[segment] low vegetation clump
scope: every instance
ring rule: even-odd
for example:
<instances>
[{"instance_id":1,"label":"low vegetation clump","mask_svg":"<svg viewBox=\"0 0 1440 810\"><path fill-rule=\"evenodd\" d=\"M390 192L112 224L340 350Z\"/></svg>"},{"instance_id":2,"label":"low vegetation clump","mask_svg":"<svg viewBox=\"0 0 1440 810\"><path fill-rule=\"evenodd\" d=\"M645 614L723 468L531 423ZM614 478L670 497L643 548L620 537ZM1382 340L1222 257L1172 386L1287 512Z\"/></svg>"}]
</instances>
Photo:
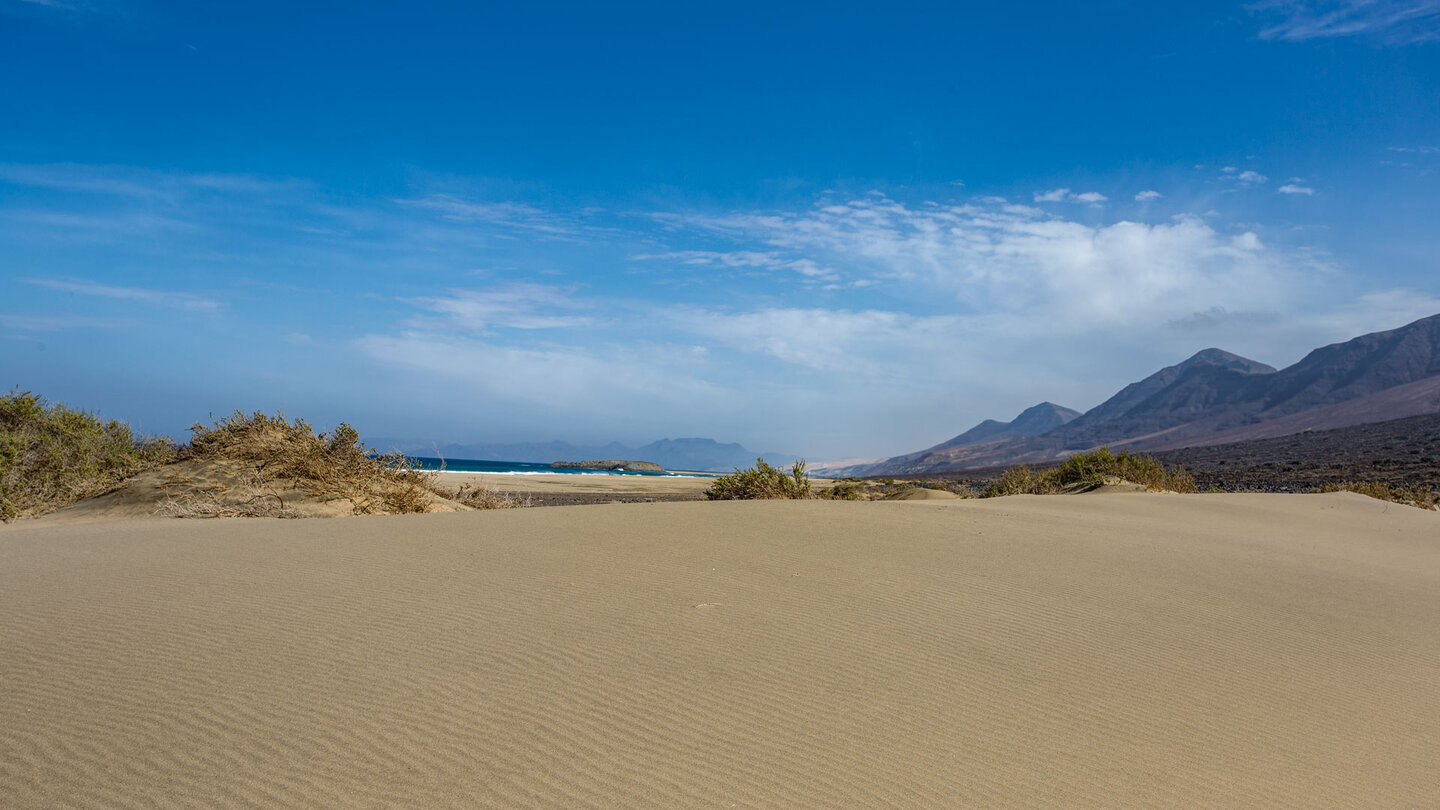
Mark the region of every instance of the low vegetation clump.
<instances>
[{"instance_id":1,"label":"low vegetation clump","mask_svg":"<svg viewBox=\"0 0 1440 810\"><path fill-rule=\"evenodd\" d=\"M498 491L482 485L472 485L467 483L461 485L457 491L449 495L450 499L471 508L484 510L528 507L532 505L532 496Z\"/></svg>"},{"instance_id":2,"label":"low vegetation clump","mask_svg":"<svg viewBox=\"0 0 1440 810\"><path fill-rule=\"evenodd\" d=\"M1024 465L1006 471L982 491L981 497L994 497L1018 494L1046 494L1089 490L1110 483L1122 482L1142 485L1149 489L1188 493L1197 492L1193 478L1180 467L1170 471L1154 457L1125 451L1115 455L1106 446L1092 452L1075 454L1059 466L1036 471Z\"/></svg>"},{"instance_id":3,"label":"low vegetation clump","mask_svg":"<svg viewBox=\"0 0 1440 810\"><path fill-rule=\"evenodd\" d=\"M1376 481L1347 481L1321 485L1315 492L1325 493L1345 491L1357 493L1381 500L1408 505L1430 510L1440 510L1440 491L1421 486L1403 487Z\"/></svg>"},{"instance_id":4,"label":"low vegetation clump","mask_svg":"<svg viewBox=\"0 0 1440 810\"><path fill-rule=\"evenodd\" d=\"M127 477L173 460L177 449L166 439L137 437L126 424L59 404L51 405L38 395L16 390L0 398L0 522L48 513L87 497L113 490Z\"/></svg>"},{"instance_id":5,"label":"low vegetation clump","mask_svg":"<svg viewBox=\"0 0 1440 810\"><path fill-rule=\"evenodd\" d=\"M864 482L857 479L842 479L816 493L817 498L829 500L871 500L870 489Z\"/></svg>"},{"instance_id":6,"label":"low vegetation clump","mask_svg":"<svg viewBox=\"0 0 1440 810\"><path fill-rule=\"evenodd\" d=\"M717 477L704 494L711 500L792 499L806 499L815 497L803 460L796 460L789 473L770 465L758 458L755 466L744 471L737 469L734 473Z\"/></svg>"},{"instance_id":7,"label":"low vegetation clump","mask_svg":"<svg viewBox=\"0 0 1440 810\"><path fill-rule=\"evenodd\" d=\"M238 411L230 417L217 420L209 427L197 423L191 428L192 439L181 455L187 459L237 461L250 471L250 484L263 492L244 514L269 514L286 510L282 491L298 491L322 501L350 501L354 514L426 512L437 493L434 474L419 470L399 454L380 455L367 450L352 427L342 422L332 433L317 432L302 419L287 420L283 414L271 416L260 411L248 416Z\"/></svg>"}]
</instances>

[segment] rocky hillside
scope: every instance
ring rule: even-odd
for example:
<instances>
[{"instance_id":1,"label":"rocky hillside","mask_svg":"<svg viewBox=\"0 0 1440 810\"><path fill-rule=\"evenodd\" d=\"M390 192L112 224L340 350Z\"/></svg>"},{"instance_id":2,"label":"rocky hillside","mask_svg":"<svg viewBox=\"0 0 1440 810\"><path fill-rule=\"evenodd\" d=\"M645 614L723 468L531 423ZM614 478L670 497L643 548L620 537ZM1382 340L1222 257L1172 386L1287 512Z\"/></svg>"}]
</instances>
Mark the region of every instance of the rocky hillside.
<instances>
[{"instance_id":1,"label":"rocky hillside","mask_svg":"<svg viewBox=\"0 0 1440 810\"><path fill-rule=\"evenodd\" d=\"M848 471L855 475L896 475L1056 461L1074 452L1101 446L1147 450L1210 445L1327 429L1440 412L1440 314L1397 329L1367 335L1314 350L1301 361L1281 371L1218 349L1208 349L1128 386L1097 407L1049 431L1033 435L997 438L979 443L955 444L965 435L925 450Z\"/></svg>"}]
</instances>

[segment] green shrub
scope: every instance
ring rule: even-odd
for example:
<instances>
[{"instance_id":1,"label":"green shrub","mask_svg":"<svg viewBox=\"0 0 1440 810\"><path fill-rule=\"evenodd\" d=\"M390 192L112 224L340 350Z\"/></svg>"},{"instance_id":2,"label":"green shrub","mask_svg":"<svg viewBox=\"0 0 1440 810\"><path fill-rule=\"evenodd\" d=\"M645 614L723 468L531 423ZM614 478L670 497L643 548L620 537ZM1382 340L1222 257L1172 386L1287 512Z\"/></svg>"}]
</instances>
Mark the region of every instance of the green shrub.
<instances>
[{"instance_id":1,"label":"green shrub","mask_svg":"<svg viewBox=\"0 0 1440 810\"><path fill-rule=\"evenodd\" d=\"M1047 494L1064 491L1077 491L1096 488L1114 479L1145 486L1150 489L1190 493L1196 492L1196 485L1192 477L1181 468L1168 470L1155 457L1123 451L1117 455L1104 446L1092 452L1074 454L1059 466L1039 471L1024 465L1007 470L982 492L981 497L993 497L1016 494Z\"/></svg>"},{"instance_id":2,"label":"green shrub","mask_svg":"<svg viewBox=\"0 0 1440 810\"><path fill-rule=\"evenodd\" d=\"M1042 494L1041 488L1043 484L1041 476L1036 474L1028 465L1022 465L1018 467L1008 469L986 487L979 497L988 498L1019 494Z\"/></svg>"},{"instance_id":3,"label":"green shrub","mask_svg":"<svg viewBox=\"0 0 1440 810\"><path fill-rule=\"evenodd\" d=\"M822 499L837 500L868 500L867 487L858 481L854 480L841 480L819 491L815 496Z\"/></svg>"},{"instance_id":4,"label":"green shrub","mask_svg":"<svg viewBox=\"0 0 1440 810\"><path fill-rule=\"evenodd\" d=\"M20 517L44 514L90 496L110 491L128 477L174 459L177 448L168 440L156 438L137 438L126 424L59 404L49 405L41 396L16 390L0 399L0 520L7 521Z\"/></svg>"},{"instance_id":5,"label":"green shrub","mask_svg":"<svg viewBox=\"0 0 1440 810\"><path fill-rule=\"evenodd\" d=\"M755 467L742 471L737 468L734 473L717 477L704 494L711 500L788 499L804 499L814 497L803 460L796 460L789 474L768 464L759 458Z\"/></svg>"}]
</instances>

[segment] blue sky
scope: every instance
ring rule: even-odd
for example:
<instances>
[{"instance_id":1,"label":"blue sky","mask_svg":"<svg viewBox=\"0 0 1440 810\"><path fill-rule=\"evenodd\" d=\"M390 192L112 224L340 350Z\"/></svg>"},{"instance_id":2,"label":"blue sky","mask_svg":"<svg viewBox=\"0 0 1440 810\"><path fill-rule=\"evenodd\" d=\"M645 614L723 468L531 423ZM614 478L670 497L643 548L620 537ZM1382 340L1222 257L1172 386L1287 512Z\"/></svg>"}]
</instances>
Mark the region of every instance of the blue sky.
<instances>
[{"instance_id":1,"label":"blue sky","mask_svg":"<svg viewBox=\"0 0 1440 810\"><path fill-rule=\"evenodd\" d=\"M1440 313L1440 0L1228 3L806 4L208 4L91 0L0 0L0 381L172 436L211 413L280 408L325 427L348 420L365 434L451 441L630 441L698 435L816 459L880 456L915 450L1046 399L1084 411L1127 383L1212 345L1282 367L1316 346Z\"/></svg>"}]
</instances>

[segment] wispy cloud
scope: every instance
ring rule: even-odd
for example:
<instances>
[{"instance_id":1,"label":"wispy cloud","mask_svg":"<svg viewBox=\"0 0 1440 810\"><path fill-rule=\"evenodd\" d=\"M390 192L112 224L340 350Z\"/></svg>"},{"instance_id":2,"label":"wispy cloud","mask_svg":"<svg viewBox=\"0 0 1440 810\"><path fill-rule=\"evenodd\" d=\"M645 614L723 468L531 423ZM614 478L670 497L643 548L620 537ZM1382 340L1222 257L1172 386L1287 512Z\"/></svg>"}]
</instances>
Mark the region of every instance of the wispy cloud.
<instances>
[{"instance_id":1,"label":"wispy cloud","mask_svg":"<svg viewBox=\"0 0 1440 810\"><path fill-rule=\"evenodd\" d=\"M10 314L0 312L0 327L25 332L53 332L77 329L104 329L117 328L131 325L131 321L97 318L65 314L59 315Z\"/></svg>"},{"instance_id":2,"label":"wispy cloud","mask_svg":"<svg viewBox=\"0 0 1440 810\"><path fill-rule=\"evenodd\" d=\"M1067 188L1060 188L1042 192L1035 192L1033 196L1035 202L1077 202L1097 205L1108 200L1105 195L1094 191L1078 193L1073 193Z\"/></svg>"},{"instance_id":3,"label":"wispy cloud","mask_svg":"<svg viewBox=\"0 0 1440 810\"><path fill-rule=\"evenodd\" d=\"M215 312L221 305L212 298L188 292L178 292L102 284L93 282L36 278L21 279L35 286L74 294L138 302L158 306L201 312Z\"/></svg>"},{"instance_id":4,"label":"wispy cloud","mask_svg":"<svg viewBox=\"0 0 1440 810\"><path fill-rule=\"evenodd\" d=\"M535 431L552 438L570 422L598 418L611 427L612 435L690 435L700 425L736 430L733 415L737 392L714 385L696 371L705 361L703 349L635 344L528 344L518 347L462 334L369 334L354 343L370 359L409 374L427 390L450 390L462 401L484 403L482 423L468 429L486 431L477 435L504 435L498 431Z\"/></svg>"},{"instance_id":5,"label":"wispy cloud","mask_svg":"<svg viewBox=\"0 0 1440 810\"><path fill-rule=\"evenodd\" d=\"M1160 192L1153 190L1143 190L1134 195L1134 200L1142 202L1150 202L1162 198L1163 196Z\"/></svg>"},{"instance_id":6,"label":"wispy cloud","mask_svg":"<svg viewBox=\"0 0 1440 810\"><path fill-rule=\"evenodd\" d=\"M954 316L917 316L899 312L875 310L854 311L811 308L765 308L760 310L732 313L702 309L683 309L671 313L673 327L740 351L765 354L783 362L817 371L844 372L847 376L890 377L909 373L905 365L892 362L896 354L916 351L918 347L938 347L957 332L960 320Z\"/></svg>"},{"instance_id":7,"label":"wispy cloud","mask_svg":"<svg viewBox=\"0 0 1440 810\"><path fill-rule=\"evenodd\" d=\"M7 11L19 12L29 9L76 13L93 11L95 7L93 3L76 0L0 0L0 12Z\"/></svg>"},{"instance_id":8,"label":"wispy cloud","mask_svg":"<svg viewBox=\"0 0 1440 810\"><path fill-rule=\"evenodd\" d=\"M0 183L63 191L119 197L178 200L182 195L206 192L229 195L267 195L292 192L308 185L295 180L275 180L240 174L170 172L127 166L74 164L70 163L42 164L26 164L0 163Z\"/></svg>"},{"instance_id":9,"label":"wispy cloud","mask_svg":"<svg viewBox=\"0 0 1440 810\"><path fill-rule=\"evenodd\" d=\"M412 326L450 328L475 333L486 333L498 329L536 330L577 328L592 325L595 321L592 316L577 312L589 308L591 304L573 295L573 290L532 283L514 283L483 289L452 289L444 296L406 299L410 303L442 318L440 325L423 319L410 321Z\"/></svg>"},{"instance_id":10,"label":"wispy cloud","mask_svg":"<svg viewBox=\"0 0 1440 810\"><path fill-rule=\"evenodd\" d=\"M1311 196L1316 192L1313 188L1292 182L1281 186L1277 190L1278 193L1289 195L1298 195Z\"/></svg>"},{"instance_id":11,"label":"wispy cloud","mask_svg":"<svg viewBox=\"0 0 1440 810\"><path fill-rule=\"evenodd\" d=\"M447 194L434 194L414 199L395 199L396 203L407 207L434 212L447 221L464 224L481 224L545 235L554 238L575 238L585 230L575 218L556 214L527 204L510 201L474 201Z\"/></svg>"},{"instance_id":12,"label":"wispy cloud","mask_svg":"<svg viewBox=\"0 0 1440 810\"><path fill-rule=\"evenodd\" d=\"M1440 38L1440 0L1271 0L1250 6L1252 10L1271 20L1259 33L1260 39L1298 41L1322 38L1353 36L1370 36L1396 43L1410 43Z\"/></svg>"},{"instance_id":13,"label":"wispy cloud","mask_svg":"<svg viewBox=\"0 0 1440 810\"><path fill-rule=\"evenodd\" d=\"M729 269L783 270L794 272L807 279L822 282L833 282L839 280L839 275L811 259L786 257L774 252L741 250L729 251L685 250L650 254L638 254L630 257L637 261L672 262L682 265L697 267L715 267Z\"/></svg>"}]
</instances>

